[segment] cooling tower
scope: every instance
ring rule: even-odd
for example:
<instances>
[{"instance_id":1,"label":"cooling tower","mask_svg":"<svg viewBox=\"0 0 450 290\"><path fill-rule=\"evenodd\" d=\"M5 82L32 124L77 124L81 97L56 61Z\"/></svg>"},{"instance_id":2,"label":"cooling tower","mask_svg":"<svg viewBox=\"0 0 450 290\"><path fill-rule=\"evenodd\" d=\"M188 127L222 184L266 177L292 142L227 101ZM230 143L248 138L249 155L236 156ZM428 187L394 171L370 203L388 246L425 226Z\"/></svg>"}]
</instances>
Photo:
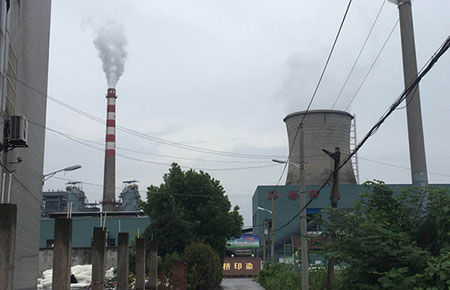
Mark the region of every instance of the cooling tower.
<instances>
[{"instance_id":1,"label":"cooling tower","mask_svg":"<svg viewBox=\"0 0 450 290\"><path fill-rule=\"evenodd\" d=\"M305 181L306 185L322 185L327 179L332 172L333 164L333 159L323 152L322 148L334 153L336 147L340 147L342 161L350 152L350 135L351 123L353 116L347 112L332 110L311 110L305 115L304 111L292 113L284 118L287 128L288 138L290 149L290 160L294 163L300 163L300 135L299 133L292 147L292 143L295 137L297 129L304 115L303 130L305 154ZM339 172L339 184L355 184L356 181L351 162L348 162ZM300 178L300 172L299 168L289 163L286 185L298 185Z\"/></svg>"},{"instance_id":2,"label":"cooling tower","mask_svg":"<svg viewBox=\"0 0 450 290\"><path fill-rule=\"evenodd\" d=\"M115 126L116 97L116 90L113 88L109 88L107 91L107 115L105 149L104 177L103 198L102 205L103 211L113 211L116 209L115 192L115 143L116 139Z\"/></svg>"}]
</instances>

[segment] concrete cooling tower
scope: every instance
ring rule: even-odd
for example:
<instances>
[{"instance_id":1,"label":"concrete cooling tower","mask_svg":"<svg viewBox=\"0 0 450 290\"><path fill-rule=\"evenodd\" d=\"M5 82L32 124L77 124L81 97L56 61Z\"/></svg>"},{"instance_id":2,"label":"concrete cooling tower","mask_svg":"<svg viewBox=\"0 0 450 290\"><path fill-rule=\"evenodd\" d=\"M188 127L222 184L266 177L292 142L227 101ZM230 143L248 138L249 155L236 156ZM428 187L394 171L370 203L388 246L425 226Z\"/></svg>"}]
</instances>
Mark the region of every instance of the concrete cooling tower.
<instances>
[{"instance_id":1,"label":"concrete cooling tower","mask_svg":"<svg viewBox=\"0 0 450 290\"><path fill-rule=\"evenodd\" d=\"M342 161L350 152L350 137L351 123L353 116L347 112L332 110L310 110L307 114L303 122L303 130L305 154L305 181L306 185L322 185L328 178L332 171L333 165L333 159L323 152L322 148L334 153L336 147L340 147ZM287 128L288 138L290 149L290 160L294 163L300 163L300 135L299 133L292 147L292 144L298 127L306 112L302 111L290 114L284 118ZM339 172L339 184L355 184L356 181L351 162L348 162ZM299 168L289 163L286 185L298 185L300 178Z\"/></svg>"}]
</instances>

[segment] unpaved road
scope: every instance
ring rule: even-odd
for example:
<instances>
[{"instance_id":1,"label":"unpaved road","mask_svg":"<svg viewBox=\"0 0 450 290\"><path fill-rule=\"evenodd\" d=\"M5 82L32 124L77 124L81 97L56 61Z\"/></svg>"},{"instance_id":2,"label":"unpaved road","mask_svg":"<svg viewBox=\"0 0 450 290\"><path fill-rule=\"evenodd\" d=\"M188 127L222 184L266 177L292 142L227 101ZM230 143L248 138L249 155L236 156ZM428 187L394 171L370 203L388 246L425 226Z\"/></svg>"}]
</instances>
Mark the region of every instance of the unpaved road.
<instances>
[{"instance_id":1,"label":"unpaved road","mask_svg":"<svg viewBox=\"0 0 450 290\"><path fill-rule=\"evenodd\" d=\"M222 286L224 290L265 290L259 284L255 282L250 278L229 278L227 279L223 279L222 282L221 286Z\"/></svg>"}]
</instances>

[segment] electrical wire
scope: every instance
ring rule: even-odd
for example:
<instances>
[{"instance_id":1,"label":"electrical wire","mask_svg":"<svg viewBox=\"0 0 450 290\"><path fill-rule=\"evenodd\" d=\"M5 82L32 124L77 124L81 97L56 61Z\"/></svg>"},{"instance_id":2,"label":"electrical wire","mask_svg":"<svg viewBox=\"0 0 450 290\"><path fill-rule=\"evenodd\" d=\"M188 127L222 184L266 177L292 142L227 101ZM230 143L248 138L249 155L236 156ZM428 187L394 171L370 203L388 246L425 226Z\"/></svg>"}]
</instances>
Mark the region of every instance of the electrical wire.
<instances>
[{"instance_id":1,"label":"electrical wire","mask_svg":"<svg viewBox=\"0 0 450 290\"><path fill-rule=\"evenodd\" d=\"M360 84L345 109L345 111L347 111L363 86L374 67L385 48L391 37L397 26L399 22L399 18L397 20L390 32L387 38L383 44L379 52L370 67Z\"/></svg>"},{"instance_id":2,"label":"electrical wire","mask_svg":"<svg viewBox=\"0 0 450 290\"><path fill-rule=\"evenodd\" d=\"M9 170L4 164L0 163L0 166L10 174L12 174L12 176L16 181L17 183L21 185L21 186L34 200L40 204L41 204L41 202L33 193L20 179L13 174L16 171L14 170Z\"/></svg>"},{"instance_id":3,"label":"electrical wire","mask_svg":"<svg viewBox=\"0 0 450 290\"><path fill-rule=\"evenodd\" d=\"M277 164L268 164L270 165L252 166L242 167L220 168L208 168L194 167L182 165L178 165L182 168L198 170L205 171L227 171L244 170L264 168L277 166ZM48 130L75 142L99 151L104 152L104 148L100 148L92 145L68 135L59 131L42 125L31 120L28 120L29 123ZM167 167L171 167L171 164L153 161L145 160L133 157L118 153L116 153L116 156L135 161L150 164L158 165Z\"/></svg>"},{"instance_id":4,"label":"electrical wire","mask_svg":"<svg viewBox=\"0 0 450 290\"><path fill-rule=\"evenodd\" d=\"M379 164L401 169L410 170L412 169L410 167L402 166L394 164L381 161L379 161L362 157L359 156L358 158L362 160L363 160ZM427 174L432 175L447 177L450 177L450 175L441 173L427 171Z\"/></svg>"},{"instance_id":5,"label":"electrical wire","mask_svg":"<svg viewBox=\"0 0 450 290\"><path fill-rule=\"evenodd\" d=\"M332 111L334 109L342 94L346 86L356 67L365 48L377 22L385 5L387 0L383 0L382 4L370 29L365 39L357 57L348 75L347 76L345 81L339 93L338 94L332 107Z\"/></svg>"},{"instance_id":6,"label":"electrical wire","mask_svg":"<svg viewBox=\"0 0 450 290\"><path fill-rule=\"evenodd\" d=\"M271 159L275 157L279 157L281 156L271 155L258 154L240 153L216 150L193 146L171 141L160 138L131 129L121 126L116 126L116 129L134 136L149 140L153 142L186 150L194 151L209 154L238 158L268 159ZM105 124L105 120L93 115L76 108L44 93L25 82L12 75L8 75L15 79L18 82L41 95L58 104L64 107L90 119L100 123Z\"/></svg>"}]
</instances>

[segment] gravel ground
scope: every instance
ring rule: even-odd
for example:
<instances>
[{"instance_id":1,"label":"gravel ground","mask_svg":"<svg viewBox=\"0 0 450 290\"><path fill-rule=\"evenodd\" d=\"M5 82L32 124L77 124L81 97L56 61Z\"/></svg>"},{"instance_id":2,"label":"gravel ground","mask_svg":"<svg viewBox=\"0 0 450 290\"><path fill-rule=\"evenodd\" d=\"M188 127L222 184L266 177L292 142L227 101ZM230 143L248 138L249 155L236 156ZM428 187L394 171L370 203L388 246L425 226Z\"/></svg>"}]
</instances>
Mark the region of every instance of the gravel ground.
<instances>
[{"instance_id":1,"label":"gravel ground","mask_svg":"<svg viewBox=\"0 0 450 290\"><path fill-rule=\"evenodd\" d=\"M250 278L230 278L226 279L223 279L221 285L224 290L265 290L259 284L255 282Z\"/></svg>"}]
</instances>

